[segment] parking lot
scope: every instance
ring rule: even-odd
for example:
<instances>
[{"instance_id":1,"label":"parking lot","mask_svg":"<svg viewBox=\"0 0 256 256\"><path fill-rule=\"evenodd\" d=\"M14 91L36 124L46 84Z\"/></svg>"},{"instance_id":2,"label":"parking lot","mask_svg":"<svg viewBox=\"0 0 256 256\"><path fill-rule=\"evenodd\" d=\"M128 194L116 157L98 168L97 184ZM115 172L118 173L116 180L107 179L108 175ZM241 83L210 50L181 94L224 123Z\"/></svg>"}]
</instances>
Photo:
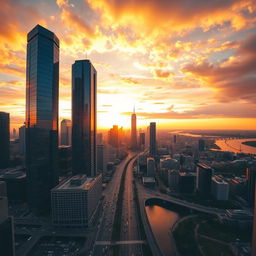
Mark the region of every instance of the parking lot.
<instances>
[{"instance_id":1,"label":"parking lot","mask_svg":"<svg viewBox=\"0 0 256 256\"><path fill-rule=\"evenodd\" d=\"M28 256L53 256L78 255L78 253L83 247L87 239L83 238L69 237L48 236L40 239L34 246L29 253Z\"/></svg>"}]
</instances>

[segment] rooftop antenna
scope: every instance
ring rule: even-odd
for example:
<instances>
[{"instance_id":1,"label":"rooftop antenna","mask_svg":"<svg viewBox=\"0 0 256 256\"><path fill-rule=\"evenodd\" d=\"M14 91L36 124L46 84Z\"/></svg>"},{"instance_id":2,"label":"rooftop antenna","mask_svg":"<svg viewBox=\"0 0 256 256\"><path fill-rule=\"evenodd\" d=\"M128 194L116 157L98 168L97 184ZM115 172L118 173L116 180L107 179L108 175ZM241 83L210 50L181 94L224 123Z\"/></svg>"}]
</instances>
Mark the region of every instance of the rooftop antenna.
<instances>
[{"instance_id":1,"label":"rooftop antenna","mask_svg":"<svg viewBox=\"0 0 256 256\"><path fill-rule=\"evenodd\" d=\"M133 112L135 115L135 104L133 108Z\"/></svg>"}]
</instances>

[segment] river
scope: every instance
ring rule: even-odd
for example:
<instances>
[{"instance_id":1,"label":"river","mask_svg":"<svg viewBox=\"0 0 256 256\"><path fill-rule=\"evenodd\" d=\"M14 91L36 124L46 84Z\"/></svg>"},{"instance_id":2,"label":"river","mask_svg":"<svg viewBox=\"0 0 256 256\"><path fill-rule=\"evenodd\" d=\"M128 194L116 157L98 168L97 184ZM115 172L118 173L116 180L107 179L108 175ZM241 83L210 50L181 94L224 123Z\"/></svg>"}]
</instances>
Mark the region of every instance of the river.
<instances>
[{"instance_id":1,"label":"river","mask_svg":"<svg viewBox=\"0 0 256 256\"><path fill-rule=\"evenodd\" d=\"M237 153L256 154L256 147L254 147L242 144L242 142L249 141L256 141L256 138L250 138L246 139L224 139L216 140L215 143L220 149L222 151L228 151L236 153Z\"/></svg>"},{"instance_id":2,"label":"river","mask_svg":"<svg viewBox=\"0 0 256 256\"><path fill-rule=\"evenodd\" d=\"M170 230L177 220L179 220L180 216L177 212L172 211L157 205L149 205L147 206L146 207L146 211L148 219L155 237L158 243L158 244L165 256L169 256L173 255L173 249L170 234Z\"/></svg>"}]
</instances>

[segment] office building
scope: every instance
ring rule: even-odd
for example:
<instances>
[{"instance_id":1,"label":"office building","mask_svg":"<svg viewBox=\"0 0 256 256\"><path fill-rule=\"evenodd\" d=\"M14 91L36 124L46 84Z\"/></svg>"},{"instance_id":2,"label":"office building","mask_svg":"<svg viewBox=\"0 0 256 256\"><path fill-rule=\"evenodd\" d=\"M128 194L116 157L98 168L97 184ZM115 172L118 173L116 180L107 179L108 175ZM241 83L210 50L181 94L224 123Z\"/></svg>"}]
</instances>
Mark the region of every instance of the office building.
<instances>
[{"instance_id":1,"label":"office building","mask_svg":"<svg viewBox=\"0 0 256 256\"><path fill-rule=\"evenodd\" d=\"M26 79L26 161L28 184L28 197L31 210L36 214L40 214L50 209L50 190L58 184L58 111L59 77L59 41L55 34L39 25L37 25L28 33L27 40L27 56Z\"/></svg>"},{"instance_id":2,"label":"office building","mask_svg":"<svg viewBox=\"0 0 256 256\"><path fill-rule=\"evenodd\" d=\"M96 144L98 145L102 145L103 143L103 134L101 133L97 133L96 138Z\"/></svg>"},{"instance_id":3,"label":"office building","mask_svg":"<svg viewBox=\"0 0 256 256\"><path fill-rule=\"evenodd\" d=\"M154 158L150 157L148 157L147 160L147 177L154 177L155 175L155 162Z\"/></svg>"},{"instance_id":4,"label":"office building","mask_svg":"<svg viewBox=\"0 0 256 256\"><path fill-rule=\"evenodd\" d=\"M170 157L166 157L161 159L160 160L160 169L164 168L171 169L179 169L180 165L179 167L179 162L177 160Z\"/></svg>"},{"instance_id":5,"label":"office building","mask_svg":"<svg viewBox=\"0 0 256 256\"><path fill-rule=\"evenodd\" d=\"M72 148L73 174L85 174L92 177L96 175L96 116L97 110L96 110L97 72L89 60L77 60L72 66Z\"/></svg>"},{"instance_id":6,"label":"office building","mask_svg":"<svg viewBox=\"0 0 256 256\"><path fill-rule=\"evenodd\" d=\"M150 129L149 144L149 153L151 156L155 156L157 152L156 139L156 124L155 122L151 122L150 125Z\"/></svg>"},{"instance_id":7,"label":"office building","mask_svg":"<svg viewBox=\"0 0 256 256\"><path fill-rule=\"evenodd\" d=\"M252 256L256 255L256 202L254 202L254 208L253 219L252 234L252 254L250 255L254 255ZM256 200L256 196L254 197L255 199L253 200ZM256 191L255 192L256 194Z\"/></svg>"},{"instance_id":8,"label":"office building","mask_svg":"<svg viewBox=\"0 0 256 256\"><path fill-rule=\"evenodd\" d=\"M10 154L10 120L9 113L1 112L0 113L0 143L1 147L0 154L0 169L3 168L7 168L9 164Z\"/></svg>"},{"instance_id":9,"label":"office building","mask_svg":"<svg viewBox=\"0 0 256 256\"><path fill-rule=\"evenodd\" d=\"M59 154L59 171L60 175L67 176L65 175L70 175L70 174L72 170L72 150L71 146L66 146L62 145L64 146L59 146L58 150Z\"/></svg>"},{"instance_id":10,"label":"office building","mask_svg":"<svg viewBox=\"0 0 256 256\"><path fill-rule=\"evenodd\" d=\"M9 256L13 256L15 255L14 242L14 233L13 218L9 216L8 215L8 202L6 192L6 187L5 182L1 181L0 184L0 254L3 255Z\"/></svg>"},{"instance_id":11,"label":"office building","mask_svg":"<svg viewBox=\"0 0 256 256\"><path fill-rule=\"evenodd\" d=\"M97 145L97 170L99 173L103 173L105 170L105 165L104 150L104 145Z\"/></svg>"},{"instance_id":12,"label":"office building","mask_svg":"<svg viewBox=\"0 0 256 256\"><path fill-rule=\"evenodd\" d=\"M25 168L21 166L16 166L18 167L13 167L5 169L0 173L0 182L5 182L7 191L8 202L25 202L27 197L27 192L26 194L27 186L26 175Z\"/></svg>"},{"instance_id":13,"label":"office building","mask_svg":"<svg viewBox=\"0 0 256 256\"><path fill-rule=\"evenodd\" d=\"M196 168L197 170L197 177L196 188L199 195L206 198L210 196L211 194L211 185L212 181L213 169L211 168L207 165L202 163L198 163Z\"/></svg>"},{"instance_id":14,"label":"office building","mask_svg":"<svg viewBox=\"0 0 256 256\"><path fill-rule=\"evenodd\" d=\"M222 178L217 176L213 176L212 179L211 189L213 197L217 200L228 200L229 198L229 184L222 179Z\"/></svg>"},{"instance_id":15,"label":"office building","mask_svg":"<svg viewBox=\"0 0 256 256\"><path fill-rule=\"evenodd\" d=\"M195 183L196 177L195 173L185 172L179 172L179 192L182 193L190 194L194 193L195 189Z\"/></svg>"},{"instance_id":16,"label":"office building","mask_svg":"<svg viewBox=\"0 0 256 256\"><path fill-rule=\"evenodd\" d=\"M198 149L200 152L205 151L205 140L201 139L199 139L198 142Z\"/></svg>"},{"instance_id":17,"label":"office building","mask_svg":"<svg viewBox=\"0 0 256 256\"><path fill-rule=\"evenodd\" d=\"M247 199L250 206L253 207L255 198L255 192L256 174L256 166L254 165L250 165L246 170L246 176L247 194Z\"/></svg>"},{"instance_id":18,"label":"office building","mask_svg":"<svg viewBox=\"0 0 256 256\"><path fill-rule=\"evenodd\" d=\"M108 144L115 148L118 148L119 144L119 132L118 125L113 125L113 127L109 130L108 135Z\"/></svg>"},{"instance_id":19,"label":"office building","mask_svg":"<svg viewBox=\"0 0 256 256\"><path fill-rule=\"evenodd\" d=\"M166 172L168 172L168 185L171 190L174 191L178 190L179 184L179 171L177 170L173 170L175 169L171 170L170 169Z\"/></svg>"},{"instance_id":20,"label":"office building","mask_svg":"<svg viewBox=\"0 0 256 256\"><path fill-rule=\"evenodd\" d=\"M80 174L72 177L63 183L59 185L52 189L51 193L52 211L52 220L53 224L57 226L72 227L87 227L93 219L93 215L97 207L101 196L102 188L102 176L90 177L90 178L85 175Z\"/></svg>"},{"instance_id":21,"label":"office building","mask_svg":"<svg viewBox=\"0 0 256 256\"><path fill-rule=\"evenodd\" d=\"M65 119L61 121L61 142L60 144L65 146L69 146L71 145L72 125L71 120L70 120Z\"/></svg>"},{"instance_id":22,"label":"office building","mask_svg":"<svg viewBox=\"0 0 256 256\"><path fill-rule=\"evenodd\" d=\"M141 149L144 149L145 145L145 133L140 133L139 136L139 145Z\"/></svg>"},{"instance_id":23,"label":"office building","mask_svg":"<svg viewBox=\"0 0 256 256\"><path fill-rule=\"evenodd\" d=\"M135 108L134 111L131 116L131 148L132 150L136 150L137 148L137 132L136 117Z\"/></svg>"},{"instance_id":24,"label":"office building","mask_svg":"<svg viewBox=\"0 0 256 256\"><path fill-rule=\"evenodd\" d=\"M23 127L22 125L19 129L19 151L22 156L26 155L25 154L25 145L26 147L25 140L25 133L26 129L24 124Z\"/></svg>"}]
</instances>

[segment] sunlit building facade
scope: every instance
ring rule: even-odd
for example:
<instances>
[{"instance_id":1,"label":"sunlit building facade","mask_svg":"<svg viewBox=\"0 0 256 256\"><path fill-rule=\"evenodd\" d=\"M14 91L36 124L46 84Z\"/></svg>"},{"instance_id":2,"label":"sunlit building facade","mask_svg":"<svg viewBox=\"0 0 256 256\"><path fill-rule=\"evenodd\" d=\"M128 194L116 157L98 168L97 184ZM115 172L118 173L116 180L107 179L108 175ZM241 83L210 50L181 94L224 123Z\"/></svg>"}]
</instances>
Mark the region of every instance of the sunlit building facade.
<instances>
[{"instance_id":1,"label":"sunlit building facade","mask_svg":"<svg viewBox=\"0 0 256 256\"><path fill-rule=\"evenodd\" d=\"M89 60L77 60L72 66L72 148L73 174L85 174L88 176L95 176L96 172L96 102L97 78L97 73L95 69Z\"/></svg>"},{"instance_id":2,"label":"sunlit building facade","mask_svg":"<svg viewBox=\"0 0 256 256\"><path fill-rule=\"evenodd\" d=\"M41 26L37 25L28 33L27 40L27 58L26 81L26 161L28 184L28 196L30 208L36 213L40 213L50 208L50 189L58 184L58 105L59 83L59 41L55 34Z\"/></svg>"}]
</instances>

